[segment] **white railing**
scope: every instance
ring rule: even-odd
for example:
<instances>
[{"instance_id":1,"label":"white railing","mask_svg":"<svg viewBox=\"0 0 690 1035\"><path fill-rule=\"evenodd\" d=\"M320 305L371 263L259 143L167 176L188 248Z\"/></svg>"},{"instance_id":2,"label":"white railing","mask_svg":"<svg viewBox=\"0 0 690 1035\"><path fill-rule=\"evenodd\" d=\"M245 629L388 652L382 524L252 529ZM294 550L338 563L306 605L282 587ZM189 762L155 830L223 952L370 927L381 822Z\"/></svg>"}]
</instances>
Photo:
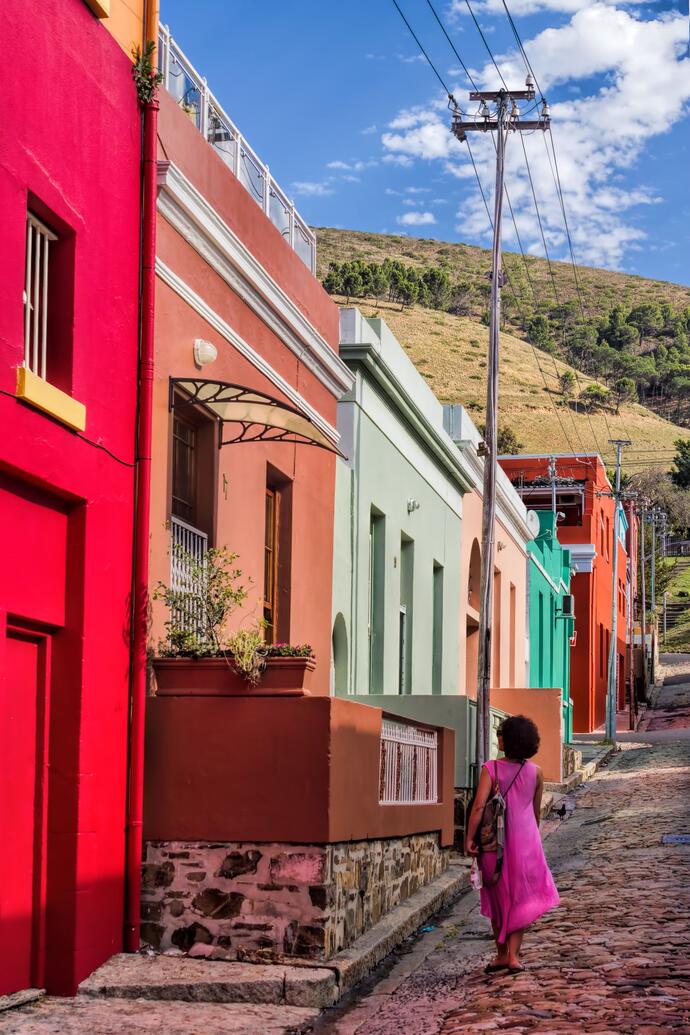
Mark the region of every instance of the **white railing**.
<instances>
[{"instance_id":1,"label":"white railing","mask_svg":"<svg viewBox=\"0 0 690 1035\"><path fill-rule=\"evenodd\" d=\"M315 274L316 264L316 240L314 234L270 174L269 169L257 156L209 89L206 81L194 68L173 40L167 27L162 25L159 32L158 67L163 77L163 85L188 115L202 134L238 179L310 270Z\"/></svg>"},{"instance_id":2,"label":"white railing","mask_svg":"<svg viewBox=\"0 0 690 1035\"><path fill-rule=\"evenodd\" d=\"M201 588L199 582L198 570L193 566L203 564L208 548L208 538L206 534L173 515L171 519L171 587L175 592L184 594L184 605L175 613L175 621L182 628L203 638L205 627L201 610Z\"/></svg>"},{"instance_id":3,"label":"white railing","mask_svg":"<svg viewBox=\"0 0 690 1035\"><path fill-rule=\"evenodd\" d=\"M24 292L24 366L40 377L46 379L47 353L48 279L49 269L49 244L57 240L56 235L31 213L27 213L26 258Z\"/></svg>"},{"instance_id":4,"label":"white railing","mask_svg":"<svg viewBox=\"0 0 690 1035\"><path fill-rule=\"evenodd\" d=\"M413 725L400 723L384 718L382 722L381 736L379 800L381 805L410 804L431 804L438 802L437 777L438 753L438 737L436 731L423 729Z\"/></svg>"}]
</instances>

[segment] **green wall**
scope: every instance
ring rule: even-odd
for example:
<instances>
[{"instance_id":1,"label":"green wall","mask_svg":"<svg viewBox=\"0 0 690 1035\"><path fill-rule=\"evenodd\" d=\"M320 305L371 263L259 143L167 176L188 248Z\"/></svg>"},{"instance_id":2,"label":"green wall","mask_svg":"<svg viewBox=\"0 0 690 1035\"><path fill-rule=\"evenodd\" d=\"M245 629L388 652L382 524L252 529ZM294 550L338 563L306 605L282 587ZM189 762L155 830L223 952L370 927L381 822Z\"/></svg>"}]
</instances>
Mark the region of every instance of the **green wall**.
<instances>
[{"instance_id":1,"label":"green wall","mask_svg":"<svg viewBox=\"0 0 690 1035\"><path fill-rule=\"evenodd\" d=\"M529 563L528 603L530 646L530 686L535 687L561 687L563 699L564 740L569 743L572 738L572 706L570 702L570 640L574 627L574 619L562 617L562 601L564 596L570 593L570 552L558 542L555 516L552 511L537 511L540 527L538 536L527 544Z\"/></svg>"}]
</instances>

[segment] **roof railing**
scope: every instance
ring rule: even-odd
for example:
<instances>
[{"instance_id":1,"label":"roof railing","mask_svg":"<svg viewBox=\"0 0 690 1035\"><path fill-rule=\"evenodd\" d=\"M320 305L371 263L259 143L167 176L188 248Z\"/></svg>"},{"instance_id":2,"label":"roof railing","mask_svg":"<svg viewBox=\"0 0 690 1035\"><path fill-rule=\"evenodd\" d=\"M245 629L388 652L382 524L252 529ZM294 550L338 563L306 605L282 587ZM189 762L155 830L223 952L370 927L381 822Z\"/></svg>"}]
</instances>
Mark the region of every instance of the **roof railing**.
<instances>
[{"instance_id":1,"label":"roof railing","mask_svg":"<svg viewBox=\"0 0 690 1035\"><path fill-rule=\"evenodd\" d=\"M208 87L206 80L196 70L177 45L166 26L161 26L159 32L158 66L163 78L161 82L209 143L313 274L316 268L316 238L312 231L296 210L294 204L281 189L270 174L269 167L262 162L239 131Z\"/></svg>"}]
</instances>

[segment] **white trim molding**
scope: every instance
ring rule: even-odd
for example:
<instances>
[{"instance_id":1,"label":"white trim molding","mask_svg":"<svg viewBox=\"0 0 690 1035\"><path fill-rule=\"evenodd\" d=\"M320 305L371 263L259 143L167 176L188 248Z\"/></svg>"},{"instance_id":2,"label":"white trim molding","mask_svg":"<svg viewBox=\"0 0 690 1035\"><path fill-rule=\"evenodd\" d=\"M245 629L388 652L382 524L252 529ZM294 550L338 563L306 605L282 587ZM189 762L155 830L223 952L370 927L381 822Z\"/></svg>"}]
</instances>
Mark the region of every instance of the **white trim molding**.
<instances>
[{"instance_id":1,"label":"white trim molding","mask_svg":"<svg viewBox=\"0 0 690 1035\"><path fill-rule=\"evenodd\" d=\"M159 161L158 166L158 211L185 240L337 399L350 390L353 383L352 375L337 353L210 204L173 162Z\"/></svg>"},{"instance_id":2,"label":"white trim molding","mask_svg":"<svg viewBox=\"0 0 690 1035\"><path fill-rule=\"evenodd\" d=\"M340 436L337 430L250 345L184 281L159 258L157 258L155 270L158 277L165 283L196 312L223 338L243 356L263 375L295 406L315 424L336 446L339 442Z\"/></svg>"},{"instance_id":3,"label":"white trim molding","mask_svg":"<svg viewBox=\"0 0 690 1035\"><path fill-rule=\"evenodd\" d=\"M564 543L563 546L570 551L571 557L571 564L572 570L576 573L584 572L590 574L593 570L593 564L597 554L596 548L594 544L582 543Z\"/></svg>"}]
</instances>

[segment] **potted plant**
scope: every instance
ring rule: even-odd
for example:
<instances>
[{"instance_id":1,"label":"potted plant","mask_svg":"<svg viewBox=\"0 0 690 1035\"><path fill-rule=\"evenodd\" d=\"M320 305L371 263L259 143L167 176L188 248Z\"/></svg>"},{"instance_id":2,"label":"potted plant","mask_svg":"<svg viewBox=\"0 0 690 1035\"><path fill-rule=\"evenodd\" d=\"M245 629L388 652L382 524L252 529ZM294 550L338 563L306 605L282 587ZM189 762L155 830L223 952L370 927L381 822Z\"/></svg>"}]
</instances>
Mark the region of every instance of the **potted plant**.
<instances>
[{"instance_id":1,"label":"potted plant","mask_svg":"<svg viewBox=\"0 0 690 1035\"><path fill-rule=\"evenodd\" d=\"M175 696L301 695L308 693L307 686L316 663L310 645L265 644L263 624L259 622L230 634L225 631L229 618L246 599L248 591L242 580L242 571L234 565L238 557L226 548L209 549L200 560L178 546L173 546L174 568L178 574L175 587L160 583L153 598L163 600L168 610L165 637L160 642L153 662L158 694Z\"/></svg>"}]
</instances>

